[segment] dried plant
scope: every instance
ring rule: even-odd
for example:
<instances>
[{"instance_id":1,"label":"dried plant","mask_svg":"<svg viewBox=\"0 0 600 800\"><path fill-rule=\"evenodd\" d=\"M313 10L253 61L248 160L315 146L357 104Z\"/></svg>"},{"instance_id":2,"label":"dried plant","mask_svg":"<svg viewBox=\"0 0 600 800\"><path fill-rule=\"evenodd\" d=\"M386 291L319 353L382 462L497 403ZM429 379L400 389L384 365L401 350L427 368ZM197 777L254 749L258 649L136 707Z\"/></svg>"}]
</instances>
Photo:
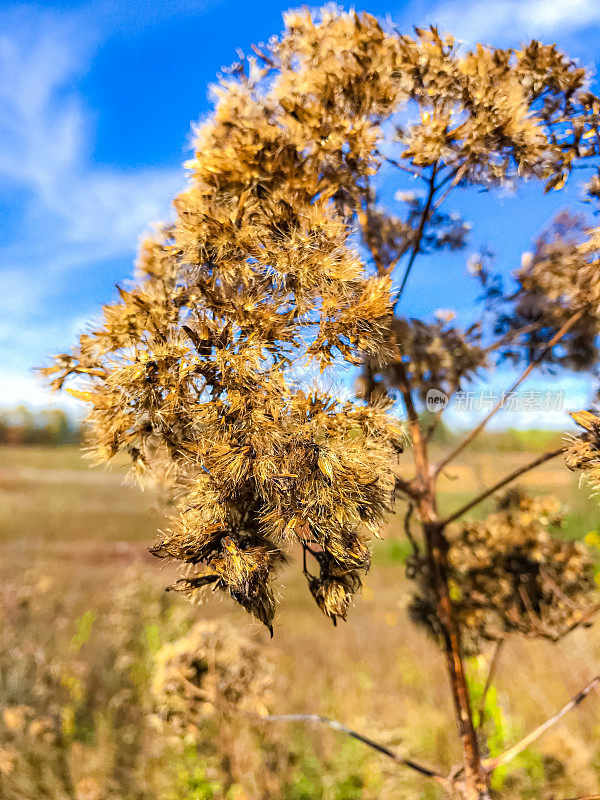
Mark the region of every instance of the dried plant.
<instances>
[{"instance_id":1,"label":"dried plant","mask_svg":"<svg viewBox=\"0 0 600 800\"><path fill-rule=\"evenodd\" d=\"M565 515L554 496L533 498L513 488L497 500L497 510L482 521L465 522L456 534L449 530L451 575L451 588L456 587L455 608L466 639L473 633L476 645L486 640L497 641L512 630L527 635L557 640L569 626L580 621L580 615L587 610L594 588L595 565L588 551L581 543L564 540L560 537Z\"/></svg>"},{"instance_id":2,"label":"dried plant","mask_svg":"<svg viewBox=\"0 0 600 800\"><path fill-rule=\"evenodd\" d=\"M207 714L211 714L215 705L224 704L249 712L266 713L274 677L271 662L265 661L258 645L241 636L232 625L221 622L204 621L196 623L187 635L163 646L156 655L156 665L152 688L159 713L170 721L175 721L182 726L199 726Z\"/></svg>"},{"instance_id":3,"label":"dried plant","mask_svg":"<svg viewBox=\"0 0 600 800\"><path fill-rule=\"evenodd\" d=\"M561 447L516 470L444 518L438 509L437 478L501 408L501 402L435 465L430 463L430 440L441 413L424 423L419 411L429 389L450 395L506 358L524 366L510 393L537 368L588 370L596 366L600 300L599 230L576 217L559 216L514 272L514 287L505 290L484 259L470 265L485 290L483 317L463 330L444 313L431 322L402 315L403 293L418 256L463 248L470 224L440 208L453 192L471 187L487 191L535 179L549 192L562 190L575 167L598 172L600 100L590 92L587 72L554 47L533 42L519 49L466 48L434 28L404 35L373 17L329 9L313 15L306 10L285 15L285 31L227 70L216 88L213 116L196 131L195 157L187 163L190 185L175 201L175 219L142 244L136 281L105 309L103 324L83 336L73 353L60 355L45 372L56 390L75 377L73 394L90 403L90 444L100 461L127 451L139 476L166 477L178 510L152 551L187 565L184 577L173 587L195 597L215 588L226 593L273 631L277 570L297 546L310 593L331 620L343 619L369 565L369 539L380 532L398 494L417 512L421 536L406 530L413 548L410 572L417 582L413 614L431 627L445 651L464 762L447 776L404 759L338 723L329 723L469 800L489 798L491 773L540 734L536 732L498 758L485 759L474 723L462 653L513 631L555 639L592 618L591 562L581 547L554 537L561 525L557 502L511 493L485 521L452 523L524 473L565 451ZM595 484L597 421L581 415L586 433L569 446L569 466L585 468ZM341 399L313 375L346 366L361 372L356 399ZM391 456L402 451L404 423L413 448L414 475L401 478ZM396 175L399 210L387 211L382 202L381 177ZM597 198L597 176L588 183L588 202ZM441 298L446 268L430 293ZM404 405L405 423L393 418L398 403Z\"/></svg>"}]
</instances>

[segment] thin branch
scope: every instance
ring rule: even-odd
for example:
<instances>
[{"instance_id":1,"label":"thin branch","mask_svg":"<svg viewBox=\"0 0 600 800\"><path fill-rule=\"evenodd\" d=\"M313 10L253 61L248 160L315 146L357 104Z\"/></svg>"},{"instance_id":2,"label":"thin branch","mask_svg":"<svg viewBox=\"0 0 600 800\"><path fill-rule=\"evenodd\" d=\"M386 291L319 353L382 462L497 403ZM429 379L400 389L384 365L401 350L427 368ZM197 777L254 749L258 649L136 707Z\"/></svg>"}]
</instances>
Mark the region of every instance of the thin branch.
<instances>
[{"instance_id":1,"label":"thin branch","mask_svg":"<svg viewBox=\"0 0 600 800\"><path fill-rule=\"evenodd\" d=\"M357 205L357 216L362 229L362 238L371 253L378 275L383 275L388 274L382 261L380 255L377 245L369 234L369 224L371 217L371 193L368 176L365 179L365 185L363 194L364 204L364 210L359 202Z\"/></svg>"},{"instance_id":2,"label":"thin branch","mask_svg":"<svg viewBox=\"0 0 600 800\"><path fill-rule=\"evenodd\" d=\"M509 343L518 338L518 336L537 330L540 326L538 322L525 325L520 328L509 331L503 336L484 349L486 354L494 351L501 347L505 344Z\"/></svg>"},{"instance_id":3,"label":"thin branch","mask_svg":"<svg viewBox=\"0 0 600 800\"><path fill-rule=\"evenodd\" d=\"M459 172L463 170L463 167L456 167L450 170L439 182L437 185L436 190L438 190L441 188L454 178Z\"/></svg>"},{"instance_id":4,"label":"thin branch","mask_svg":"<svg viewBox=\"0 0 600 800\"><path fill-rule=\"evenodd\" d=\"M478 720L477 729L479 730L482 726L484 721L487 696L493 680L501 651L505 641L502 637L496 641L496 642L490 664L482 696L478 710Z\"/></svg>"},{"instance_id":5,"label":"thin branch","mask_svg":"<svg viewBox=\"0 0 600 800\"><path fill-rule=\"evenodd\" d=\"M520 585L519 588L519 594L530 619L532 631L542 636L546 636L550 635L545 627L543 619L540 619L541 615L541 610L540 613L540 617L536 616L530 596L528 592L524 586Z\"/></svg>"},{"instance_id":6,"label":"thin branch","mask_svg":"<svg viewBox=\"0 0 600 800\"><path fill-rule=\"evenodd\" d=\"M552 451L546 453L538 457L532 461L518 468L475 497L450 515L442 522L444 526L454 521L482 502L490 496L527 472L565 452L567 447L563 446Z\"/></svg>"},{"instance_id":7,"label":"thin branch","mask_svg":"<svg viewBox=\"0 0 600 800\"><path fill-rule=\"evenodd\" d=\"M400 170L406 172L414 177L422 177L422 173L419 171L401 163L392 158L379 153L379 154L386 162Z\"/></svg>"},{"instance_id":8,"label":"thin branch","mask_svg":"<svg viewBox=\"0 0 600 800\"><path fill-rule=\"evenodd\" d=\"M277 68L275 62L262 51L254 44L252 44L251 47L254 52L261 60L272 68Z\"/></svg>"},{"instance_id":9,"label":"thin branch","mask_svg":"<svg viewBox=\"0 0 600 800\"><path fill-rule=\"evenodd\" d=\"M444 409L444 406L435 412L434 418L432 422L428 427L424 434L424 440L427 444L430 443L433 436L441 420Z\"/></svg>"},{"instance_id":10,"label":"thin branch","mask_svg":"<svg viewBox=\"0 0 600 800\"><path fill-rule=\"evenodd\" d=\"M398 303L402 295L415 260L420 251L424 230L429 217L429 214L436 189L435 180L437 173L437 162L433 164L431 175L428 182L429 188L427 198L421 216L416 236L415 242L413 246L411 256L405 270L399 290L393 302L394 307Z\"/></svg>"},{"instance_id":11,"label":"thin branch","mask_svg":"<svg viewBox=\"0 0 600 800\"><path fill-rule=\"evenodd\" d=\"M420 426L419 416L414 403L410 383L406 374L405 365L400 359L398 362L399 380L399 384L408 419L409 426Z\"/></svg>"},{"instance_id":12,"label":"thin branch","mask_svg":"<svg viewBox=\"0 0 600 800\"><path fill-rule=\"evenodd\" d=\"M434 419L427 429L424 435L424 439L426 443L430 442L435 431L440 423L444 412L448 404L441 406L434 414ZM461 386L456 382L449 386L448 390L445 394L449 400Z\"/></svg>"},{"instance_id":13,"label":"thin branch","mask_svg":"<svg viewBox=\"0 0 600 800\"><path fill-rule=\"evenodd\" d=\"M408 420L408 426L412 441L413 458L415 465L417 476L420 480L416 487L417 491L414 495L415 499L422 498L422 489L421 483L425 477L429 475L429 469L426 443L423 438L423 433L420 422L419 417L414 404L409 381L407 377L405 368L400 358L397 363L397 368L399 375L399 385Z\"/></svg>"},{"instance_id":14,"label":"thin branch","mask_svg":"<svg viewBox=\"0 0 600 800\"><path fill-rule=\"evenodd\" d=\"M540 575L550 586L559 599L572 610L582 612L582 607L569 598L563 591L559 584L546 568L540 568Z\"/></svg>"},{"instance_id":15,"label":"thin branch","mask_svg":"<svg viewBox=\"0 0 600 800\"><path fill-rule=\"evenodd\" d=\"M331 719L327 717L315 714L299 714L265 715L256 714L257 719L269 722L306 722L312 724L323 724L360 742L393 760L399 765L409 768L425 777L431 778L443 786L447 787L448 783L444 776L432 769L410 759L400 756L385 746L354 730L337 721Z\"/></svg>"},{"instance_id":16,"label":"thin branch","mask_svg":"<svg viewBox=\"0 0 600 800\"><path fill-rule=\"evenodd\" d=\"M454 178L451 183L432 207L432 213L435 213L445 201L449 195L460 182L466 173L467 171L466 165L460 168L455 170L441 182L436 188L437 191L450 179Z\"/></svg>"},{"instance_id":17,"label":"thin branch","mask_svg":"<svg viewBox=\"0 0 600 800\"><path fill-rule=\"evenodd\" d=\"M583 309L573 315L567 322L565 322L544 348L536 359L532 361L510 388L506 395L512 394L518 387L541 362L544 357L560 340L583 315ZM436 467L436 474L439 474L456 456L462 452L486 425L502 406L504 402L504 395L479 424L475 426L456 448L440 461Z\"/></svg>"},{"instance_id":18,"label":"thin branch","mask_svg":"<svg viewBox=\"0 0 600 800\"><path fill-rule=\"evenodd\" d=\"M526 749L544 733L552 727L569 712L578 706L591 692L600 682L600 675L597 675L578 693L554 715L514 745L495 758L485 760L484 765L486 772L490 773L499 767L511 761Z\"/></svg>"},{"instance_id":19,"label":"thin branch","mask_svg":"<svg viewBox=\"0 0 600 800\"><path fill-rule=\"evenodd\" d=\"M227 711L259 721L268 722L303 722L311 724L325 725L358 741L392 760L399 765L409 768L423 776L430 778L446 788L449 786L447 779L440 773L411 759L403 757L383 745L337 721L318 714L279 714L273 715L247 711L225 701L212 697L186 678L180 671L179 676L185 686L195 694L223 711Z\"/></svg>"},{"instance_id":20,"label":"thin branch","mask_svg":"<svg viewBox=\"0 0 600 800\"><path fill-rule=\"evenodd\" d=\"M396 489L400 490L408 496L414 499L419 495L412 481L407 480L395 474L394 470L392 469L395 479L395 485Z\"/></svg>"}]
</instances>

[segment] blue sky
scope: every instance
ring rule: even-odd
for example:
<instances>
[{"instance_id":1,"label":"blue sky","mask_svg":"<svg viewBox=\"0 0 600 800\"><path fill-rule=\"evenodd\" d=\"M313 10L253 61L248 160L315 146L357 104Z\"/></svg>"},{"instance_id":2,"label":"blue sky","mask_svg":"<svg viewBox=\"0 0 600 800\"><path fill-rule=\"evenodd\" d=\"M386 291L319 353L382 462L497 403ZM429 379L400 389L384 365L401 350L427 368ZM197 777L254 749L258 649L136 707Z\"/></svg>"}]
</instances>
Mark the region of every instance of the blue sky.
<instances>
[{"instance_id":1,"label":"blue sky","mask_svg":"<svg viewBox=\"0 0 600 800\"><path fill-rule=\"evenodd\" d=\"M48 395L31 373L32 367L46 362L52 353L66 350L102 303L114 298L114 283L130 277L139 237L154 221L169 218L171 199L186 182L181 162L190 156L190 124L210 112L207 90L220 68L235 59L235 52L280 31L283 3L204 2L200 0L121 2L7 4L0 1L0 406L22 401L48 403ZM446 0L386 4L378 0L356 8L391 17L401 30L434 22L467 42L482 41L499 45L514 45L533 37L558 44L592 70L600 57L600 2L594 0ZM579 189L575 180L566 195L543 197L537 187L528 187L517 195L459 195L446 209L460 211L474 224L470 249L440 270L439 262L425 260L412 277L404 299L406 313L422 314L439 307L456 306L468 321L476 291L465 271L466 256L483 244L496 251L500 270L513 269L537 232L556 210L577 199ZM584 401L589 386L579 378L561 382L572 406Z\"/></svg>"}]
</instances>

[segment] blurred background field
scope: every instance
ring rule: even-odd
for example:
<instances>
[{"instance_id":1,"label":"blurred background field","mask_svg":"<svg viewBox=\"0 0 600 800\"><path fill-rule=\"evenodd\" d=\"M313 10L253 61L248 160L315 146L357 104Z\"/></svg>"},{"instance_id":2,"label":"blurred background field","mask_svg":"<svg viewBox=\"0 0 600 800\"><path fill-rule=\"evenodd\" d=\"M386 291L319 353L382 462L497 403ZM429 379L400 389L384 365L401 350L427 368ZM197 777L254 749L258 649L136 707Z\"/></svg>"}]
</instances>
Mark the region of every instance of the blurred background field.
<instances>
[{"instance_id":1,"label":"blurred background field","mask_svg":"<svg viewBox=\"0 0 600 800\"><path fill-rule=\"evenodd\" d=\"M259 643L263 658L273 664L276 678L269 707L274 713L317 712L341 720L404 754L447 771L457 759L454 722L441 656L426 635L412 627L406 611L409 594L403 563L408 551L402 536L402 507L391 521L386 538L376 545L373 566L347 623L332 629L315 607L301 576L291 569L285 575L273 639L232 603L213 600L198 608L164 589L176 574L172 567L146 553L162 520L154 493L125 482L125 465L117 464L110 469L89 466L76 443L59 446L5 444L0 447L0 793L1 800L134 800L174 800L282 798L286 800L383 800L439 797L438 788L332 731L281 723L261 724L215 712L194 737L176 735L155 715L151 690L156 654L162 645L184 634L197 619L227 619L244 635ZM558 646L515 638L508 641L498 666L498 690L489 695L487 731L492 751L499 751L545 719L600 670L600 628L574 631ZM506 797L562 798L596 791L600 774L600 698L596 693L496 778ZM490 434L449 468L441 483L443 511L455 509L476 491L560 441L554 432L509 432ZM526 485L535 492L556 492L569 509L565 535L579 539L600 527L600 509L558 458L526 476ZM486 655L468 663L476 693L486 677ZM399 462L410 470L409 452ZM545 785L542 796L531 787Z\"/></svg>"}]
</instances>

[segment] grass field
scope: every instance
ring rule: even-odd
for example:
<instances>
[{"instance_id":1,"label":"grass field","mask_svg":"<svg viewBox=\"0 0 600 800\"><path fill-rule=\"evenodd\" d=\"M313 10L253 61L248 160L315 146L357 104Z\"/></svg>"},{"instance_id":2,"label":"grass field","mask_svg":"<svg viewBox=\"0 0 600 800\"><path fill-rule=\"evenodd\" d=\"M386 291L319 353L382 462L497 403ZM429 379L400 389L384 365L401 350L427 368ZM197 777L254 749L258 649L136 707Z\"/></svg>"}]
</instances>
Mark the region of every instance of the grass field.
<instances>
[{"instance_id":1,"label":"grass field","mask_svg":"<svg viewBox=\"0 0 600 800\"><path fill-rule=\"evenodd\" d=\"M121 800L153 798L172 800L283 798L287 800L386 800L439 797L438 790L424 780L331 731L280 724L267 727L215 715L196 736L176 740L159 729L149 696L155 653L161 645L183 633L198 618L223 618L260 644L265 659L273 663L276 677L271 705L274 712L318 712L341 720L406 754L447 771L459 756L442 657L427 636L412 626L405 611L410 589L403 572L399 517L391 520L387 538L376 546L373 567L348 622L333 629L313 604L298 569L286 568L273 640L234 605L215 599L198 608L162 590L174 577L174 568L146 554L161 519L153 493L123 482L124 468L91 469L76 448L0 448L0 711L0 799L5 800ZM551 714L600 670L600 633L594 628L575 632L557 646L515 638L507 644L498 668L498 687L490 701L488 731L491 750L500 750ZM600 775L600 697L593 695L496 779L505 797L561 798L598 791ZM477 451L464 456L441 480L441 506L449 511L461 505L471 494L537 454ZM533 491L557 493L569 508L565 536L579 537L600 526L599 506L577 487L577 478L556 458L522 481ZM485 676L486 656L468 663L475 688Z\"/></svg>"}]
</instances>

